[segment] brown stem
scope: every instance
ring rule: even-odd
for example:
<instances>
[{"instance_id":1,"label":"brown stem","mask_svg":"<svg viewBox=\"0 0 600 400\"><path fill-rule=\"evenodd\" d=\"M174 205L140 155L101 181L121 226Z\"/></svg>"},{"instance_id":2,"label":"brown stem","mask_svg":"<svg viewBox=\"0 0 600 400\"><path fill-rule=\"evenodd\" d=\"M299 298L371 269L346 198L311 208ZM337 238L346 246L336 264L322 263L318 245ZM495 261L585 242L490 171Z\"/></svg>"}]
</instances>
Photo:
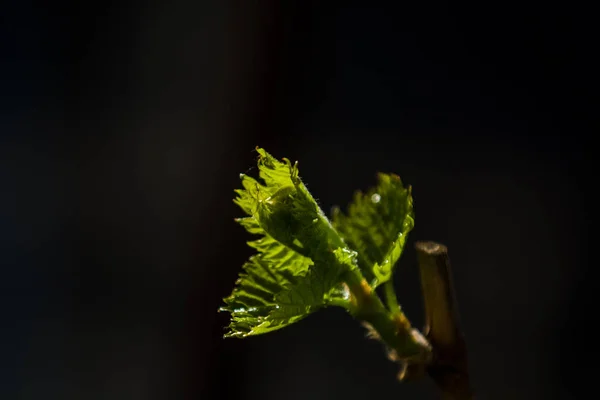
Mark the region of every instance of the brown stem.
<instances>
[{"instance_id":1,"label":"brown stem","mask_svg":"<svg viewBox=\"0 0 600 400\"><path fill-rule=\"evenodd\" d=\"M426 368L427 372L442 391L444 400L470 400L474 398L469 383L466 345L460 327L457 303L455 297L448 252L446 246L433 242L418 242L415 246L417 250L424 303L426 321L423 333L433 347L433 360Z\"/></svg>"}]
</instances>

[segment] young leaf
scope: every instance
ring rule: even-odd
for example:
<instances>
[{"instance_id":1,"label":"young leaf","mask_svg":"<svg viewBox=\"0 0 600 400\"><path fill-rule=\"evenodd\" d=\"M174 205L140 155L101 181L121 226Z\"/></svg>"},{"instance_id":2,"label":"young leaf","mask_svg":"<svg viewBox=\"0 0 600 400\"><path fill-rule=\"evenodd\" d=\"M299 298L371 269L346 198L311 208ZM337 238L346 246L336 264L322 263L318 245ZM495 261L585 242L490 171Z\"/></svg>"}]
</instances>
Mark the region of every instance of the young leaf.
<instances>
[{"instance_id":1,"label":"young leaf","mask_svg":"<svg viewBox=\"0 0 600 400\"><path fill-rule=\"evenodd\" d=\"M291 318L294 322L328 304L338 304L338 300L342 301L348 301L349 293L338 286L342 280L343 273L356 267L355 259L356 253L346 249L340 248L333 252L336 261L330 264L318 263L312 266L307 275L290 288L279 293L275 299L277 303L276 309L270 316L273 321L272 326L285 320L288 325L287 318Z\"/></svg>"},{"instance_id":2,"label":"young leaf","mask_svg":"<svg viewBox=\"0 0 600 400\"><path fill-rule=\"evenodd\" d=\"M236 283L237 285L230 296L224 299L226 306L222 307L221 311L229 311L231 315L230 331L224 336L229 337L242 337L265 333L283 326L283 321L281 317L277 318L278 324L272 325L275 320L269 316L279 307L274 297L287 287L295 285L302 277L294 274L294 269L305 269L310 260L306 260L300 256L291 255L292 260L288 260L284 266L278 265L282 268L276 268L276 264L271 257L270 261L265 261L264 256L260 254L251 257L249 261L243 266L243 271ZM290 323L295 322L292 314L286 322Z\"/></svg>"},{"instance_id":3,"label":"young leaf","mask_svg":"<svg viewBox=\"0 0 600 400\"><path fill-rule=\"evenodd\" d=\"M344 305L347 300L340 284L343 273L357 267L356 254L348 249L299 178L297 165L284 158L282 163L259 147L258 167L260 182L246 175L241 175L243 189L236 190L237 196L234 201L248 216L237 220L248 232L263 237L247 243L258 251L244 266L232 294L224 300L226 304L222 309L231 313L230 331L226 336L243 337L265 333L284 327L301 319L323 306L330 304Z\"/></svg>"},{"instance_id":4,"label":"young leaf","mask_svg":"<svg viewBox=\"0 0 600 400\"><path fill-rule=\"evenodd\" d=\"M413 205L410 186L404 187L398 175L379 173L377 186L371 189L365 194L361 192L355 193L354 199L348 209L348 215L343 214L339 208L334 209L333 218L333 225L350 247L358 251L358 263L361 270L367 279L371 281L373 288L391 279L394 267L402 253L407 236L414 226L414 220Z\"/></svg>"}]
</instances>

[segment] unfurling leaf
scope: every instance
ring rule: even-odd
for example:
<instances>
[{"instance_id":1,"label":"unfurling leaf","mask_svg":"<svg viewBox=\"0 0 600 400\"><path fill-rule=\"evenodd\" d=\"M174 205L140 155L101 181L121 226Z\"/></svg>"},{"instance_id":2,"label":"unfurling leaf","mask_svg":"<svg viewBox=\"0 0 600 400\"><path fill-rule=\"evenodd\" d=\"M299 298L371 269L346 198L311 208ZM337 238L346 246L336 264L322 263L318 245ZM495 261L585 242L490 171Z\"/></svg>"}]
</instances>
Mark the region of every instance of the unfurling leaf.
<instances>
[{"instance_id":1,"label":"unfurling leaf","mask_svg":"<svg viewBox=\"0 0 600 400\"><path fill-rule=\"evenodd\" d=\"M394 267L402 253L408 234L414 226L414 219L413 206L410 186L405 188L397 175L379 173L377 186L369 190L366 194L361 192L356 193L346 215L336 208L333 214L333 225L349 246L358 252L358 264L365 277L370 280L372 286L375 287L391 279Z\"/></svg>"},{"instance_id":2,"label":"unfurling leaf","mask_svg":"<svg viewBox=\"0 0 600 400\"><path fill-rule=\"evenodd\" d=\"M236 219L251 234L260 235L259 239L247 243L258 251L244 266L232 294L224 299L225 305L222 310L231 312L230 331L225 335L229 337L243 337L265 333L284 327L301 319L318 309L334 301L341 305L347 299L341 285L341 279L344 273L356 267L356 253L347 248L300 179L297 166L286 159L279 161L262 149L257 148L259 177L262 182L246 175L241 175L243 189L236 190L237 196L234 201L248 216Z\"/></svg>"}]
</instances>

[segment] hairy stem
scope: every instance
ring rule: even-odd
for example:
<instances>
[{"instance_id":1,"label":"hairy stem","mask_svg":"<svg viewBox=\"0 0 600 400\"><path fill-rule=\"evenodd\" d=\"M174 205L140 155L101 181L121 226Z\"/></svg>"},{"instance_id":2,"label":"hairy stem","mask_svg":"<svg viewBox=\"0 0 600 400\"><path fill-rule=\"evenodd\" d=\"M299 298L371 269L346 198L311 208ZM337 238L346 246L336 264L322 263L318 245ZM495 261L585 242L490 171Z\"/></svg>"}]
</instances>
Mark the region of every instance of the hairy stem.
<instances>
[{"instance_id":1,"label":"hairy stem","mask_svg":"<svg viewBox=\"0 0 600 400\"><path fill-rule=\"evenodd\" d=\"M418 330L414 329L398 307L394 313L387 310L380 298L363 277L359 270L353 270L346 274L345 281L351 293L351 304L350 311L355 317L363 322L369 330L370 336L381 340L388 348L388 356L395 361L409 361L419 363L426 363L431 357L431 347Z\"/></svg>"},{"instance_id":2,"label":"hairy stem","mask_svg":"<svg viewBox=\"0 0 600 400\"><path fill-rule=\"evenodd\" d=\"M436 383L443 393L443 398L449 400L472 400L473 396L470 386L468 373L466 345L460 327L458 312L447 249L444 245L432 242L417 242L416 247L418 257L424 303L426 323L424 333L433 347L433 360L427 367L427 372Z\"/></svg>"}]
</instances>

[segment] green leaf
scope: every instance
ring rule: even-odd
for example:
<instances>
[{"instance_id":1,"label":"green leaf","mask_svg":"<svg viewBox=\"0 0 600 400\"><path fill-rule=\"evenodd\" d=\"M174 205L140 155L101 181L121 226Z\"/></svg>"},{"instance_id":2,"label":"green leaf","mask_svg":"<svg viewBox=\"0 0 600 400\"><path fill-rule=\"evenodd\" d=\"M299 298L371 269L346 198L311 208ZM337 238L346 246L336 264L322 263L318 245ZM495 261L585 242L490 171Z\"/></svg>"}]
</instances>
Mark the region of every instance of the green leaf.
<instances>
[{"instance_id":1,"label":"green leaf","mask_svg":"<svg viewBox=\"0 0 600 400\"><path fill-rule=\"evenodd\" d=\"M262 182L244 174L240 175L242 182L243 189L236 190L237 196L234 201L249 216L254 219L255 224L277 241L292 249L312 258L318 258L327 252L346 245L331 224L299 177L297 163L292 164L289 160L284 158L282 163L262 149L258 148L259 157L258 162L259 177ZM251 233L256 233L256 226Z\"/></svg>"},{"instance_id":2,"label":"green leaf","mask_svg":"<svg viewBox=\"0 0 600 400\"><path fill-rule=\"evenodd\" d=\"M233 200L248 216L236 220L250 233L261 237L247 243L258 252L246 263L231 295L224 299L226 305L220 309L231 313L231 323L226 337L243 337L270 332L296 322L327 304L345 305L349 297L340 282L344 272L357 267L356 253L346 248L342 240L304 185L299 177L297 163L293 164L288 160L278 161L262 149L257 148L259 181L244 174L241 175L243 189L236 190L237 197Z\"/></svg>"},{"instance_id":3,"label":"green leaf","mask_svg":"<svg viewBox=\"0 0 600 400\"><path fill-rule=\"evenodd\" d=\"M349 301L350 294L345 286L341 286L343 273L356 268L356 253L347 249L339 248L333 252L336 261L330 264L318 263L311 267L307 275L289 289L281 292L276 296L277 308L269 316L277 323L284 322L288 325L288 318L294 322L328 304L338 304L345 301Z\"/></svg>"},{"instance_id":4,"label":"green leaf","mask_svg":"<svg viewBox=\"0 0 600 400\"><path fill-rule=\"evenodd\" d=\"M341 248L334 252L337 262L330 265L318 264L311 267L306 276L295 276L287 269L283 271L273 270L261 256L253 256L244 266L244 270L239 279L232 295L225 299L226 305L221 310L230 312L232 317L230 332L224 336L229 337L244 337L267 333L284 327L300 320L317 310L329 304L339 304L349 300L349 293L341 284L341 278L344 272L355 267L354 259L357 253Z\"/></svg>"},{"instance_id":5,"label":"green leaf","mask_svg":"<svg viewBox=\"0 0 600 400\"><path fill-rule=\"evenodd\" d=\"M255 255L243 266L243 270L231 295L224 299L226 306L222 307L221 311L229 311L231 315L231 322L226 337L242 337L264 333L281 327L281 318L276 320L280 323L274 324L275 320L269 316L277 309L278 305L275 299L276 294L284 291L288 287L295 285L303 277L294 274L294 268L306 268L311 260L306 260L301 257L291 256L292 260L287 260L286 265L278 269L272 261L266 260L263 255ZM289 316L288 323L296 322Z\"/></svg>"},{"instance_id":6,"label":"green leaf","mask_svg":"<svg viewBox=\"0 0 600 400\"><path fill-rule=\"evenodd\" d=\"M333 225L350 247L358 251L358 264L365 277L371 281L371 285L375 287L391 279L395 265L402 253L408 234L414 226L413 203L410 186L404 187L399 176L392 174L378 173L378 185L366 193L356 192L353 201L349 206L347 216L338 208L334 209L333 216Z\"/></svg>"}]
</instances>

